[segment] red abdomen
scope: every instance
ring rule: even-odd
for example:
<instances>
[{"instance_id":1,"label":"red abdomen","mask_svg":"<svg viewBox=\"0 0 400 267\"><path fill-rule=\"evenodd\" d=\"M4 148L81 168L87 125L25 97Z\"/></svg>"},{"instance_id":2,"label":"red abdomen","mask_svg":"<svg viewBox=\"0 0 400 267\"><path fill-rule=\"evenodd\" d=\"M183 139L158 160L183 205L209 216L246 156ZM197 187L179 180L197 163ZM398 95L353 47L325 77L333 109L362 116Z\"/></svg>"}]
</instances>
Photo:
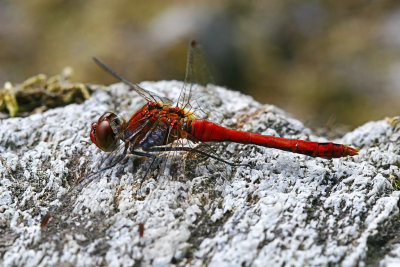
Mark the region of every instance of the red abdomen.
<instances>
[{"instance_id":1,"label":"red abdomen","mask_svg":"<svg viewBox=\"0 0 400 267\"><path fill-rule=\"evenodd\" d=\"M358 154L358 150L354 148L345 145L332 143L333 142L322 143L295 139L291 139L239 131L226 128L206 120L198 119L194 119L188 122L187 132L194 136L198 141L213 142L229 141L233 142L247 144L253 144L288 151L295 153L303 154L314 157L320 157L329 159L348 156L352 156Z\"/></svg>"}]
</instances>

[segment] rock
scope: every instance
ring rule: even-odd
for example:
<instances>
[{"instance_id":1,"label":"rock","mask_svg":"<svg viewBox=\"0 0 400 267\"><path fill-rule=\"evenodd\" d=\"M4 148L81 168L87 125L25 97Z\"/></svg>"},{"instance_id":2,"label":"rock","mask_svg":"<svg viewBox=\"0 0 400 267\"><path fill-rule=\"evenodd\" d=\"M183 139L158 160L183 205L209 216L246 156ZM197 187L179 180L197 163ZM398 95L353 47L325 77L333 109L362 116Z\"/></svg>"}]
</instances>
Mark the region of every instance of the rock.
<instances>
[{"instance_id":1,"label":"rock","mask_svg":"<svg viewBox=\"0 0 400 267\"><path fill-rule=\"evenodd\" d=\"M122 84L116 84L104 89L100 88L82 104L73 104L23 118L2 119L0 130L0 223L0 251L2 265L36 266L41 265L148 265L187 264L195 266L284 265L304 266L336 264L346 266L400 262L400 251L396 239L399 233L399 195L398 186L400 158L399 137L400 132L395 121L391 124L387 121L369 122L335 141L360 148L359 156L330 160L320 159L262 147L229 143L211 144L218 156L236 163L249 164L253 167L230 167L208 158L195 157L186 153L161 153L139 191L139 184L150 163L145 158L132 155L127 162L96 174L100 161L108 156L89 141L90 124L106 111L113 110L130 115L146 102ZM209 87L203 98L195 98L202 105L208 103L214 107L208 119L225 126L259 133L320 141L327 141L323 138L315 136L299 122L274 106L259 104L249 97L218 87ZM142 87L174 99L178 97L182 83L174 81L142 82ZM45 227L40 227L41 220L48 211L52 216ZM87 177L80 186L75 186L74 181Z\"/></svg>"}]
</instances>

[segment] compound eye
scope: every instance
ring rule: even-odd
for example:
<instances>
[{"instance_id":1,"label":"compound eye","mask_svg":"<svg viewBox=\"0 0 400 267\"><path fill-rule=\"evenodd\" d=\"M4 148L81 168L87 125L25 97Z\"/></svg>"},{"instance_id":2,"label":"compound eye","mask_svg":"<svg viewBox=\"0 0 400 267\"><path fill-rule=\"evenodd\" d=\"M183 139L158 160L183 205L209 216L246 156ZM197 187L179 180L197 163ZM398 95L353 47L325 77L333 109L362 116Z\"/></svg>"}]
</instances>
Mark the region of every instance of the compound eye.
<instances>
[{"instance_id":1,"label":"compound eye","mask_svg":"<svg viewBox=\"0 0 400 267\"><path fill-rule=\"evenodd\" d=\"M91 127L90 136L91 141L99 147L96 140L96 133L97 123L93 122L95 123L92 123Z\"/></svg>"},{"instance_id":2,"label":"compound eye","mask_svg":"<svg viewBox=\"0 0 400 267\"><path fill-rule=\"evenodd\" d=\"M93 123L90 135L92 142L96 144L96 146L97 146L104 151L111 151L115 148L119 141L117 137L113 131L110 121L110 117L112 118L116 117L116 115L112 113L106 113L100 117L97 123Z\"/></svg>"}]
</instances>

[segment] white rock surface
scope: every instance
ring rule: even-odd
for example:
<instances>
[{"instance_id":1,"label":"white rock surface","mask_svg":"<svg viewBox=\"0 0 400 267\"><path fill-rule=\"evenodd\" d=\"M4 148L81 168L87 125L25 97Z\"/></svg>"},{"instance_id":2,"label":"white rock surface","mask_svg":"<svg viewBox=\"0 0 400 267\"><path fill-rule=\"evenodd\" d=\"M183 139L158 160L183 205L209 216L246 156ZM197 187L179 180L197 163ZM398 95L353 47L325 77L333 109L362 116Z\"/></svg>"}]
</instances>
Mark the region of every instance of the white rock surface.
<instances>
[{"instance_id":1,"label":"white rock surface","mask_svg":"<svg viewBox=\"0 0 400 267\"><path fill-rule=\"evenodd\" d=\"M359 155L348 159L325 160L250 145L226 144L213 144L219 156L240 163L250 163L253 167L231 168L200 157L189 161L186 154L172 155L173 164L162 165L171 155L164 153L159 156L160 160L142 186L142 192L150 193L136 195L140 181L148 165L147 159L134 156L124 165L118 165L97 175L85 186L66 194L73 185L73 181L96 171L100 160L107 155L95 147L89 140L90 124L106 111L112 110L129 115L146 102L120 83L99 91L81 105L74 104L22 118L5 119L0 122L0 252L2 265L47 266L63 265L86 266L91 265L130 266L137 264L160 266L170 265L217 266L245 266L288 265L293 266L338 264L344 266L379 264L383 266L400 262L399 235L399 192L392 187L391 180L400 178L399 129L385 121L369 122L335 141L350 144L361 149ZM208 98L201 99L215 106L208 119L226 126L259 133L326 141L314 135L299 122L273 106L259 104L249 97L217 87L212 87ZM164 82L142 83L142 87L172 98L177 98L182 83ZM52 216L46 227L40 229L40 220L51 209ZM139 222L144 224L143 237L139 233Z\"/></svg>"}]
</instances>

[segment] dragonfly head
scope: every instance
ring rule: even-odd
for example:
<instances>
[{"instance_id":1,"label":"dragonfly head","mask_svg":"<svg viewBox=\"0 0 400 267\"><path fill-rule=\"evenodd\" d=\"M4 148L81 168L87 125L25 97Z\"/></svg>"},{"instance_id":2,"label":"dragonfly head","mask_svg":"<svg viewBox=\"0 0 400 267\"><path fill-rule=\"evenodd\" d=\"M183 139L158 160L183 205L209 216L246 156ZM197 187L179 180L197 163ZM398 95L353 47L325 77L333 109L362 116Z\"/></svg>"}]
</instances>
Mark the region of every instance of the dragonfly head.
<instances>
[{"instance_id":1,"label":"dragonfly head","mask_svg":"<svg viewBox=\"0 0 400 267\"><path fill-rule=\"evenodd\" d=\"M92 142L99 148L106 152L111 151L116 148L120 141L119 136L121 125L121 123L117 115L111 112L107 112L99 118L97 122L92 123L91 127L90 136Z\"/></svg>"}]
</instances>

